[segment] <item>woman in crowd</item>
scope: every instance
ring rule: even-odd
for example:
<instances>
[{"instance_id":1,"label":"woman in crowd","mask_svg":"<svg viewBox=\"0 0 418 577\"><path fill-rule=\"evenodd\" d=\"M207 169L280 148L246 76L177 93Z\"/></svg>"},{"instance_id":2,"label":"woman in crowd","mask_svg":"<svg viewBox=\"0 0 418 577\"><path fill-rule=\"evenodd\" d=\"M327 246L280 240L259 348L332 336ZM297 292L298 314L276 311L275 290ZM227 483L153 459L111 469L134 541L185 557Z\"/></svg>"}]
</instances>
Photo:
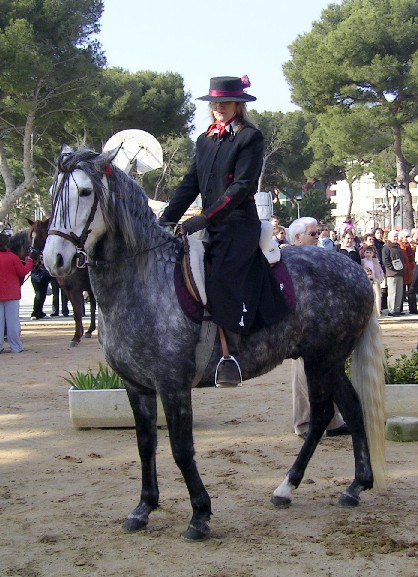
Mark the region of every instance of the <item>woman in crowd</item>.
<instances>
[{"instance_id":1,"label":"woman in crowd","mask_svg":"<svg viewBox=\"0 0 418 577\"><path fill-rule=\"evenodd\" d=\"M317 245L320 247L330 250L334 250L334 244L330 237L330 233L329 228L326 224L320 224L319 227L319 237Z\"/></svg>"},{"instance_id":2,"label":"woman in crowd","mask_svg":"<svg viewBox=\"0 0 418 577\"><path fill-rule=\"evenodd\" d=\"M23 348L20 335L19 303L21 296L21 286L26 274L30 273L33 267L33 260L28 256L24 265L18 256L11 252L8 246L9 237L1 232L0 237L0 353L4 351L4 333L5 325L7 325L7 338L12 353L18 353L23 351Z\"/></svg>"},{"instance_id":3,"label":"woman in crowd","mask_svg":"<svg viewBox=\"0 0 418 577\"><path fill-rule=\"evenodd\" d=\"M376 307L379 317L381 313L381 283L384 278L384 274L379 262L376 256L376 252L374 246L366 246L364 250L364 256L361 261L363 267L367 272L372 283L374 294Z\"/></svg>"},{"instance_id":4,"label":"woman in crowd","mask_svg":"<svg viewBox=\"0 0 418 577\"><path fill-rule=\"evenodd\" d=\"M341 243L339 247L339 252L347 256L356 262L361 266L361 259L358 250L355 245L355 237L352 229L346 229L341 236Z\"/></svg>"},{"instance_id":5,"label":"woman in crowd","mask_svg":"<svg viewBox=\"0 0 418 577\"><path fill-rule=\"evenodd\" d=\"M403 300L407 300L410 314L418 314L416 298L416 294L413 289L412 284L413 274L415 267L415 256L414 251L409 241L410 235L409 230L404 229L398 232L398 242L404 257L405 267L403 279Z\"/></svg>"},{"instance_id":6,"label":"woman in crowd","mask_svg":"<svg viewBox=\"0 0 418 577\"><path fill-rule=\"evenodd\" d=\"M362 238L362 240L361 245L359 250L360 258L362 259L364 258L364 254L365 248L370 247L374 247L375 238L373 233L366 233Z\"/></svg>"}]
</instances>

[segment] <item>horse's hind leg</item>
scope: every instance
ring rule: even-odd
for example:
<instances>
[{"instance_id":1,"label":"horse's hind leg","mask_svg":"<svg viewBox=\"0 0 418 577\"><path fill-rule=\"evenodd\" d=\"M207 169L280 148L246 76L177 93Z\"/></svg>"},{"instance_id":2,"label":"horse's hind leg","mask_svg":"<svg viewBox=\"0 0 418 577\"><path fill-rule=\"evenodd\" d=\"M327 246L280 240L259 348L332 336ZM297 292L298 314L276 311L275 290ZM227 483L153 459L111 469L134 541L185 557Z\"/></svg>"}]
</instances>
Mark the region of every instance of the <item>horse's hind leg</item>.
<instances>
[{"instance_id":1,"label":"horse's hind leg","mask_svg":"<svg viewBox=\"0 0 418 577\"><path fill-rule=\"evenodd\" d=\"M331 388L331 383L329 375L321 371L321 367L316 363L312 363L305 361L305 371L307 378L310 402L310 424L307 436L304 442L296 460L287 474L284 480L276 489L271 497L271 501L276 507L285 508L290 506L292 498L292 491L298 487L303 478L307 466L312 456L334 413Z\"/></svg>"},{"instance_id":2,"label":"horse's hind leg","mask_svg":"<svg viewBox=\"0 0 418 577\"><path fill-rule=\"evenodd\" d=\"M368 445L366 435L362 410L358 396L345 373L344 367L340 367L339 369L335 369L334 378L336 385L334 396L335 401L341 413L351 432L352 436L353 447L355 463L355 478L352 484L342 494L339 500L340 506L357 506L360 500L359 495L364 490L372 488L373 484L373 476Z\"/></svg>"},{"instance_id":3,"label":"horse's hind leg","mask_svg":"<svg viewBox=\"0 0 418 577\"><path fill-rule=\"evenodd\" d=\"M91 290L89 291L88 291L90 303L90 325L84 336L86 338L91 338L92 333L93 333L96 328L96 301L94 296Z\"/></svg>"},{"instance_id":4,"label":"horse's hind leg","mask_svg":"<svg viewBox=\"0 0 418 577\"><path fill-rule=\"evenodd\" d=\"M187 541L202 541L210 537L209 523L211 514L211 501L200 477L194 457L192 421L191 390L180 390L180 386L173 388L168 395L161 391L161 396L167 421L173 457L182 474L189 492L193 513L189 526L183 536Z\"/></svg>"},{"instance_id":5,"label":"horse's hind leg","mask_svg":"<svg viewBox=\"0 0 418 577\"><path fill-rule=\"evenodd\" d=\"M156 465L157 431L157 406L156 393L154 390L143 387L137 387L125 382L126 388L135 419L136 432L142 472L142 485L140 502L123 524L124 531L129 532L139 531L147 526L150 512L158 507L159 492L158 487Z\"/></svg>"}]
</instances>

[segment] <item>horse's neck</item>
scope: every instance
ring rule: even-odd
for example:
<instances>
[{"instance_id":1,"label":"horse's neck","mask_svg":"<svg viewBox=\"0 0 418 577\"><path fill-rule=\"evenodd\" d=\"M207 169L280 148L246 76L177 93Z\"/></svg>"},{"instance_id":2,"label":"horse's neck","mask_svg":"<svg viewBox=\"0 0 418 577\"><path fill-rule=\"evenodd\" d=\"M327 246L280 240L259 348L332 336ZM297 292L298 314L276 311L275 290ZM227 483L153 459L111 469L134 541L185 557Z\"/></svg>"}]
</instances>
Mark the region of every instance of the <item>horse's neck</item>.
<instances>
[{"instance_id":1,"label":"horse's neck","mask_svg":"<svg viewBox=\"0 0 418 577\"><path fill-rule=\"evenodd\" d=\"M136 244L127 243L123 235L119 233L115 234L108 233L95 245L92 255L93 261L97 261L97 266L93 266L90 271L93 283L98 284L97 291L104 297L111 297L112 289L121 286L131 286L140 287L145 291L156 291L160 285L166 285L172 281L175 264L179 258L181 247L180 241L157 225L153 223L139 235Z\"/></svg>"}]
</instances>

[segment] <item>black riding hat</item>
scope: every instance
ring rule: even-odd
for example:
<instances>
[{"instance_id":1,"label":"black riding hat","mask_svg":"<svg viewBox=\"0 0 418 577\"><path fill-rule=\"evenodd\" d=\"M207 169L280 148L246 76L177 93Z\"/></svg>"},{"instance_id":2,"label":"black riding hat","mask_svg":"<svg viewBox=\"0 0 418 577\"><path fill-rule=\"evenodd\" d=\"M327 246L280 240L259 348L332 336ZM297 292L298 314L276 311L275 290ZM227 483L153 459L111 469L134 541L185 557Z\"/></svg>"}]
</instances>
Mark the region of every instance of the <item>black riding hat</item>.
<instances>
[{"instance_id":1,"label":"black riding hat","mask_svg":"<svg viewBox=\"0 0 418 577\"><path fill-rule=\"evenodd\" d=\"M256 97L249 95L244 92L244 88L251 86L251 84L247 76L241 78L237 77L226 76L224 77L215 77L210 79L210 85L209 94L198 98L200 100L214 102L226 102L230 101L239 102L255 101Z\"/></svg>"}]
</instances>

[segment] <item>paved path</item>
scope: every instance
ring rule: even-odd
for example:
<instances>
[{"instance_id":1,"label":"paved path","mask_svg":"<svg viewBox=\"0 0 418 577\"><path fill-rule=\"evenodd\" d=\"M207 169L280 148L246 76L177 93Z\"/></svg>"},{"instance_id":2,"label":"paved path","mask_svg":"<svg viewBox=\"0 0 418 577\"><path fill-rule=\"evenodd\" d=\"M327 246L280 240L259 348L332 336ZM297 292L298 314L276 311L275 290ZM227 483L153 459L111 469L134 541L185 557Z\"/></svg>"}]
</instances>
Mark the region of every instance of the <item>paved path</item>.
<instances>
[{"instance_id":1,"label":"paved path","mask_svg":"<svg viewBox=\"0 0 418 577\"><path fill-rule=\"evenodd\" d=\"M49 316L52 312L52 295L46 297L46 298L43 310L48 316L39 320L31 320L31 314L33 309L34 293L33 287L29 277L22 286L21 292L22 296L20 303L20 318L21 324L49 324L53 323L66 324L74 324L72 307L70 301L68 304L70 315L69 317L64 317L61 315L58 317L51 317ZM86 307L86 316L90 316L90 306L87 302Z\"/></svg>"}]
</instances>

